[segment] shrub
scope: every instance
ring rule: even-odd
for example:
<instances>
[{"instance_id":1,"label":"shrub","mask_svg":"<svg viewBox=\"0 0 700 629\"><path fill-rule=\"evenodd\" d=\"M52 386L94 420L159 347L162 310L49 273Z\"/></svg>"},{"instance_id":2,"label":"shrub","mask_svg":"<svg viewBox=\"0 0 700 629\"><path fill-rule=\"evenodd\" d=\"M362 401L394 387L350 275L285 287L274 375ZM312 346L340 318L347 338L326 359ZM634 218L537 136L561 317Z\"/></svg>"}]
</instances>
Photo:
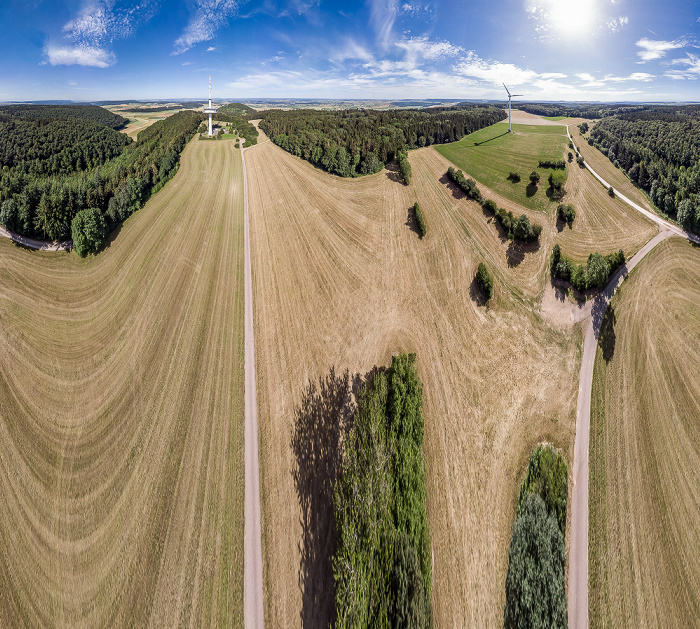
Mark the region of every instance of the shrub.
<instances>
[{"instance_id":1,"label":"shrub","mask_svg":"<svg viewBox=\"0 0 700 629\"><path fill-rule=\"evenodd\" d=\"M529 178L530 182L533 186L537 186L539 184L540 178L540 174L536 171L534 171L530 174Z\"/></svg>"},{"instance_id":2,"label":"shrub","mask_svg":"<svg viewBox=\"0 0 700 629\"><path fill-rule=\"evenodd\" d=\"M470 178L466 178L461 170L455 171L454 167L449 167L447 173L448 177L459 186L468 197L480 203L483 203L483 197L474 180Z\"/></svg>"},{"instance_id":3,"label":"shrub","mask_svg":"<svg viewBox=\"0 0 700 629\"><path fill-rule=\"evenodd\" d=\"M509 563L506 581L506 600L504 612L504 626L508 629L525 627L534 629L561 628L567 627L567 611L564 576L565 564L564 537L553 515L548 515L544 501L538 494L529 493L513 525L511 542L509 550Z\"/></svg>"},{"instance_id":4,"label":"shrub","mask_svg":"<svg viewBox=\"0 0 700 629\"><path fill-rule=\"evenodd\" d=\"M406 153L398 153L398 162L399 170L400 174L404 181L406 185L409 185L412 174L411 166L407 157ZM375 158L379 164L379 159L375 157Z\"/></svg>"},{"instance_id":5,"label":"shrub","mask_svg":"<svg viewBox=\"0 0 700 629\"><path fill-rule=\"evenodd\" d=\"M612 186L611 185L608 189L608 195L613 198L615 198L615 194L614 190Z\"/></svg>"},{"instance_id":6,"label":"shrub","mask_svg":"<svg viewBox=\"0 0 700 629\"><path fill-rule=\"evenodd\" d=\"M585 161L582 155L579 154L576 159L578 165L583 168L585 165Z\"/></svg>"},{"instance_id":7,"label":"shrub","mask_svg":"<svg viewBox=\"0 0 700 629\"><path fill-rule=\"evenodd\" d=\"M489 199L486 199L482 204L483 208L490 212L490 213L494 214L498 211L497 205L493 200Z\"/></svg>"},{"instance_id":8,"label":"shrub","mask_svg":"<svg viewBox=\"0 0 700 629\"><path fill-rule=\"evenodd\" d=\"M571 226L576 216L575 207L571 204L559 204L557 210L558 218L567 223Z\"/></svg>"},{"instance_id":9,"label":"shrub","mask_svg":"<svg viewBox=\"0 0 700 629\"><path fill-rule=\"evenodd\" d=\"M539 167L543 168L560 169L565 169L566 165L564 160L539 160Z\"/></svg>"},{"instance_id":10,"label":"shrub","mask_svg":"<svg viewBox=\"0 0 700 629\"><path fill-rule=\"evenodd\" d=\"M551 172L548 179L549 184L553 189L558 190L562 189L564 185L566 180L566 176L564 172Z\"/></svg>"},{"instance_id":11,"label":"shrub","mask_svg":"<svg viewBox=\"0 0 700 629\"><path fill-rule=\"evenodd\" d=\"M76 253L81 257L85 257L89 253L96 253L104 243L108 232L106 222L104 217L98 208L87 208L77 213L71 223L73 244Z\"/></svg>"},{"instance_id":12,"label":"shrub","mask_svg":"<svg viewBox=\"0 0 700 629\"><path fill-rule=\"evenodd\" d=\"M570 150L568 153L568 161L570 164L573 160L573 154Z\"/></svg>"},{"instance_id":13,"label":"shrub","mask_svg":"<svg viewBox=\"0 0 700 629\"><path fill-rule=\"evenodd\" d=\"M487 300L491 299L493 292L493 278L484 264L480 262L475 278L479 288L486 298Z\"/></svg>"},{"instance_id":14,"label":"shrub","mask_svg":"<svg viewBox=\"0 0 700 629\"><path fill-rule=\"evenodd\" d=\"M420 234L421 239L425 236L427 231L426 226L422 212L419 206L418 202L416 202L413 207L416 221Z\"/></svg>"},{"instance_id":15,"label":"shrub","mask_svg":"<svg viewBox=\"0 0 700 629\"><path fill-rule=\"evenodd\" d=\"M508 177L506 178L514 183L517 183L521 181L521 177L519 173L510 171Z\"/></svg>"}]
</instances>

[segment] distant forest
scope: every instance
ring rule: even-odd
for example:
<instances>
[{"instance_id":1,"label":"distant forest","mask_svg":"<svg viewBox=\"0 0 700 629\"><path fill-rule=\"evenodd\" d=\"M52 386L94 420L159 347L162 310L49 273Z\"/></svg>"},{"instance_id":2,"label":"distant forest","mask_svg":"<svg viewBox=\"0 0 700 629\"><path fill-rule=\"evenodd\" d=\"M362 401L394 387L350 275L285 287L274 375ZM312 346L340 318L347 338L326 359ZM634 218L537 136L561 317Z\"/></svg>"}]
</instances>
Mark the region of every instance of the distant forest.
<instances>
[{"instance_id":1,"label":"distant forest","mask_svg":"<svg viewBox=\"0 0 700 629\"><path fill-rule=\"evenodd\" d=\"M254 117L257 113L255 109L241 103L233 102L219 107L218 112L219 114L223 114L237 116L246 116L249 118Z\"/></svg>"},{"instance_id":2,"label":"distant forest","mask_svg":"<svg viewBox=\"0 0 700 629\"><path fill-rule=\"evenodd\" d=\"M594 119L602 118L627 113L641 111L649 107L645 105L598 104L585 103L581 104L524 103L516 103L517 109L533 114L542 116L553 117L561 116Z\"/></svg>"},{"instance_id":3,"label":"distant forest","mask_svg":"<svg viewBox=\"0 0 700 629\"><path fill-rule=\"evenodd\" d=\"M91 105L8 105L0 107L0 115L4 115L16 117L38 119L77 119L95 122L110 128L117 130L122 128L128 123L128 119L97 106Z\"/></svg>"},{"instance_id":4,"label":"distant forest","mask_svg":"<svg viewBox=\"0 0 700 629\"><path fill-rule=\"evenodd\" d=\"M83 209L98 208L109 231L136 210L176 172L180 155L186 144L194 135L203 117L201 112L181 111L139 132L138 143L134 143L125 135L87 120L48 119L24 116L26 109L16 110L17 117L1 116L0 124L0 221L6 228L26 236L52 240L70 239L72 219Z\"/></svg>"},{"instance_id":5,"label":"distant forest","mask_svg":"<svg viewBox=\"0 0 700 629\"><path fill-rule=\"evenodd\" d=\"M376 172L395 159L398 153L420 147L456 141L468 134L506 118L504 110L496 107L471 105L466 107L434 108L430 109L382 110L359 109L335 111L323 111L303 109L290 111L270 110L258 113L261 118L260 128L281 148L330 172L345 177L352 177Z\"/></svg>"},{"instance_id":6,"label":"distant forest","mask_svg":"<svg viewBox=\"0 0 700 629\"><path fill-rule=\"evenodd\" d=\"M658 209L670 216L674 216L687 229L700 233L700 105L684 106L655 106L642 111L609 117L597 122L590 134L589 143L603 152L617 167L622 168L635 183L649 194L651 200Z\"/></svg>"}]
</instances>

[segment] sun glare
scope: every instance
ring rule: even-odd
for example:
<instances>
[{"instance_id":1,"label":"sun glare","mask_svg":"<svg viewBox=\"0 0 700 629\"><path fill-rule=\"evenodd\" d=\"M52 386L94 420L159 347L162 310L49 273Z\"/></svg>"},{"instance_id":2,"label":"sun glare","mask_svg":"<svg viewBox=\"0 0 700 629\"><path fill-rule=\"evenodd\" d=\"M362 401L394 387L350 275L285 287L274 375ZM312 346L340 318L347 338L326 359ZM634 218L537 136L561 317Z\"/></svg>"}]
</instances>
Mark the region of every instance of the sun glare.
<instances>
[{"instance_id":1,"label":"sun glare","mask_svg":"<svg viewBox=\"0 0 700 629\"><path fill-rule=\"evenodd\" d=\"M541 19L552 34L571 38L576 37L586 37L590 35L597 16L598 8L598 0L537 0L534 4Z\"/></svg>"}]
</instances>

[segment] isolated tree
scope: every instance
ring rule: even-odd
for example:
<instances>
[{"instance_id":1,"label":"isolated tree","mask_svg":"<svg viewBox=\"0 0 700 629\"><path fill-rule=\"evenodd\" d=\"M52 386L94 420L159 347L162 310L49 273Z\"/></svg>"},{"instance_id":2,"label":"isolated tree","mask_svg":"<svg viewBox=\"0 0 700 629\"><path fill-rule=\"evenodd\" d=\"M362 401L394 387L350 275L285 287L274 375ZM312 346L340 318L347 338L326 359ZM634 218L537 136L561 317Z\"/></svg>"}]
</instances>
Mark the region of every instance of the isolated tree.
<instances>
[{"instance_id":1,"label":"isolated tree","mask_svg":"<svg viewBox=\"0 0 700 629\"><path fill-rule=\"evenodd\" d=\"M615 198L615 194L614 190L612 186L611 185L608 189L608 195L613 198Z\"/></svg>"},{"instance_id":2,"label":"isolated tree","mask_svg":"<svg viewBox=\"0 0 700 629\"><path fill-rule=\"evenodd\" d=\"M537 186L539 183L540 179L540 175L537 171L533 171L530 175L529 177L530 181L533 186Z\"/></svg>"},{"instance_id":3,"label":"isolated tree","mask_svg":"<svg viewBox=\"0 0 700 629\"><path fill-rule=\"evenodd\" d=\"M571 162L573 161L573 154L570 150L568 153L568 161Z\"/></svg>"},{"instance_id":4,"label":"isolated tree","mask_svg":"<svg viewBox=\"0 0 700 629\"><path fill-rule=\"evenodd\" d=\"M493 279L484 263L480 263L475 277L477 284L479 288L486 298L487 300L491 299L493 292Z\"/></svg>"},{"instance_id":5,"label":"isolated tree","mask_svg":"<svg viewBox=\"0 0 700 629\"><path fill-rule=\"evenodd\" d=\"M511 542L509 550L509 563L506 581L506 599L504 613L504 625L506 629L534 629L565 628L567 624L567 610L564 578L565 562L564 537L553 514L548 516L544 501L538 494L529 493L513 525Z\"/></svg>"},{"instance_id":6,"label":"isolated tree","mask_svg":"<svg viewBox=\"0 0 700 629\"><path fill-rule=\"evenodd\" d=\"M425 237L427 230L426 224L421 210L417 201L413 208L416 222L421 238Z\"/></svg>"},{"instance_id":7,"label":"isolated tree","mask_svg":"<svg viewBox=\"0 0 700 629\"><path fill-rule=\"evenodd\" d=\"M588 277L589 286L602 287L606 282L610 273L610 269L608 263L602 255L597 252L590 254L586 267L586 273Z\"/></svg>"},{"instance_id":8,"label":"isolated tree","mask_svg":"<svg viewBox=\"0 0 700 629\"><path fill-rule=\"evenodd\" d=\"M88 254L97 252L104 243L107 235L107 226L104 217L98 208L87 208L77 213L72 222L72 233L73 245L76 252L80 257L84 257Z\"/></svg>"},{"instance_id":9,"label":"isolated tree","mask_svg":"<svg viewBox=\"0 0 700 629\"><path fill-rule=\"evenodd\" d=\"M514 238L516 239L525 241L530 239L532 233L530 219L524 214L515 219L512 229Z\"/></svg>"}]
</instances>

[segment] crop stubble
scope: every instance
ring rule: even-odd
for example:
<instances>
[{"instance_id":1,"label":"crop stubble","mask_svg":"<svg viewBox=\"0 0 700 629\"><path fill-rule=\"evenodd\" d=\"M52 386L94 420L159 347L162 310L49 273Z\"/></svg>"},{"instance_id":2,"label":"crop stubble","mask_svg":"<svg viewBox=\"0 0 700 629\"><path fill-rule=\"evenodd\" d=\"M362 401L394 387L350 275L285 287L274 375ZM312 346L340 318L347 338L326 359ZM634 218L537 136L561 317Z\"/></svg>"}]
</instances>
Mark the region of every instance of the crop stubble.
<instances>
[{"instance_id":1,"label":"crop stubble","mask_svg":"<svg viewBox=\"0 0 700 629\"><path fill-rule=\"evenodd\" d=\"M239 153L231 143L192 142L184 151L179 172L171 182L128 221L100 255L83 260L72 254L27 252L0 238L0 468L0 489L4 504L0 516L0 624L4 626L242 626L243 450L243 286L242 173Z\"/></svg>"},{"instance_id":2,"label":"crop stubble","mask_svg":"<svg viewBox=\"0 0 700 629\"><path fill-rule=\"evenodd\" d=\"M700 256L697 248L675 237L658 245L626 280L610 304L615 316L612 332L602 333L606 343L598 349L594 374L591 419L590 529L589 534L590 572L589 614L592 627L668 627L697 626L700 621L700 496L700 386L697 375L700 370L700 358L697 351L700 334Z\"/></svg>"},{"instance_id":3,"label":"crop stubble","mask_svg":"<svg viewBox=\"0 0 700 629\"><path fill-rule=\"evenodd\" d=\"M390 180L386 171L356 181L334 178L269 143L247 150L251 222L261 454L261 480L266 616L269 627L300 626L303 595L300 582L301 511L291 473L295 464L290 442L295 412L307 383L326 376L331 368L363 374L401 351L416 351L424 385L428 506L434 557L434 605L436 626L492 626L502 622L507 555L517 490L532 444L545 439L561 446L571 462L581 334L552 328L533 315L529 307L543 291L546 247L513 257L512 244L500 235L496 223L442 179L449 163L431 148L410 152L414 182L409 188ZM483 258L495 276L495 297L490 307L481 306L471 289L476 266ZM424 209L429 234L421 241L410 227L410 206L417 200ZM550 224L543 235L550 244L554 229Z\"/></svg>"}]
</instances>

